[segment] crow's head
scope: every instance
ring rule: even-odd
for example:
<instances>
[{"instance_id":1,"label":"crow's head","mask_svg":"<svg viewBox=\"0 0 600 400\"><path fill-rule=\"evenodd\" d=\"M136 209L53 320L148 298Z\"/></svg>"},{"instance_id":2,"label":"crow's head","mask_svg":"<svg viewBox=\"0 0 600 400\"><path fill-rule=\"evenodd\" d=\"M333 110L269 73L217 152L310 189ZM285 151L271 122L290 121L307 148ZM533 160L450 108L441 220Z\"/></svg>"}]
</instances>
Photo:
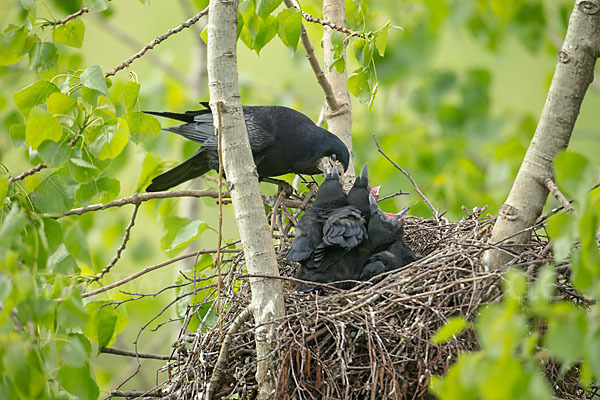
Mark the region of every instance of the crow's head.
<instances>
[{"instance_id":1,"label":"crow's head","mask_svg":"<svg viewBox=\"0 0 600 400\"><path fill-rule=\"evenodd\" d=\"M371 212L368 227L368 234L373 246L377 247L395 242L403 237L404 218L409 208L406 208L397 214L384 213L379 207L376 200L371 193L369 195L370 208Z\"/></svg>"},{"instance_id":2,"label":"crow's head","mask_svg":"<svg viewBox=\"0 0 600 400\"><path fill-rule=\"evenodd\" d=\"M330 137L331 141L330 145L325 155L330 157L334 161L338 161L343 165L344 173L347 169L349 164L349 157L350 157L348 149L345 145L337 136L332 136L334 137Z\"/></svg>"}]
</instances>

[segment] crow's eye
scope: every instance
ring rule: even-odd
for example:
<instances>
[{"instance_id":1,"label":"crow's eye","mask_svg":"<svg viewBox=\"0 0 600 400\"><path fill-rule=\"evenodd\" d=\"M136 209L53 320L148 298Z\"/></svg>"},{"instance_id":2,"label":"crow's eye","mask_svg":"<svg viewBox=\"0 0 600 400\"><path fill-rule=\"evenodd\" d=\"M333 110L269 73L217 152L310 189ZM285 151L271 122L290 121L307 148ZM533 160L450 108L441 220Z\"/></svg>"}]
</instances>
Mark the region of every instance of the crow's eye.
<instances>
[{"instance_id":1,"label":"crow's eye","mask_svg":"<svg viewBox=\"0 0 600 400\"><path fill-rule=\"evenodd\" d=\"M335 153L331 155L332 160L335 161L337 160L337 157Z\"/></svg>"}]
</instances>

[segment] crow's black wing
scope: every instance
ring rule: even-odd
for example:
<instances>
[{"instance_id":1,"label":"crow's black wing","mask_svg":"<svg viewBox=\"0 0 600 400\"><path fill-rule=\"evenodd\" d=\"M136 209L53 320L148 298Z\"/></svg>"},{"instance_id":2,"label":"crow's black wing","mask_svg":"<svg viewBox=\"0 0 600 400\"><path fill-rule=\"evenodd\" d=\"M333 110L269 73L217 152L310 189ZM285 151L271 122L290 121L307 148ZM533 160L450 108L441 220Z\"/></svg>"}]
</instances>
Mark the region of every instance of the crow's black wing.
<instances>
[{"instance_id":1,"label":"crow's black wing","mask_svg":"<svg viewBox=\"0 0 600 400\"><path fill-rule=\"evenodd\" d=\"M365 219L362 217L361 212L358 208L351 206L346 206L336 210L331 213L325 222L323 228L323 243L329 246L336 245L346 249L350 249L355 247L360 243L367 238L367 229L365 225Z\"/></svg>"}]
</instances>

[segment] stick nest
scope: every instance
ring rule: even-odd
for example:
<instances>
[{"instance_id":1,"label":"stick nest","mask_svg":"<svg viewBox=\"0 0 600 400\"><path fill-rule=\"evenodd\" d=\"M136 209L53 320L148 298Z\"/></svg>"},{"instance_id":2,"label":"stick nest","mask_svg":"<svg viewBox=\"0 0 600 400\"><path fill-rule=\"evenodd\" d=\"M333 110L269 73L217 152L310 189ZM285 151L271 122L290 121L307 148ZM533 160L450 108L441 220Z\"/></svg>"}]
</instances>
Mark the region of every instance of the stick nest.
<instances>
[{"instance_id":1,"label":"stick nest","mask_svg":"<svg viewBox=\"0 0 600 400\"><path fill-rule=\"evenodd\" d=\"M429 339L450 317L461 316L471 321L476 319L478 307L500 299L502 278L499 273L485 271L480 261L482 253L490 247L487 243L495 220L478 208L468 213L465 208L465 218L452 223L442 217L438 220L408 217L405 226L406 242L412 249L426 257L387 275L375 285L362 284L351 290L325 288L317 293L301 294L294 289L293 279L295 268L284 259L290 239L279 234L280 243L277 249L280 271L284 281L286 316L278 322L280 330L272 359L277 399L423 399L434 398L428 392L428 381L433 374L444 375L459 353L479 349L475 333L470 328L442 345L433 344ZM192 399L209 397L249 399L256 396L256 357L253 320L248 308L250 301L249 275L244 275L244 261L241 255L231 262L228 272L224 273L224 287L221 291L221 325L201 326L195 333L183 332L175 346L179 357L168 364L169 379L161 391L170 398ZM551 260L548 256L548 239L541 228L533 234L532 241L514 261L533 278L538 267ZM583 394L577 382L577 372L560 375L558 366L548 364L546 373L557 396L564 398L581 398ZM558 277L561 297L577 302L581 301L568 282L568 268L563 268L566 272ZM218 363L222 340L231 340L226 353ZM188 320L197 311L208 304L200 304L195 308L189 307Z\"/></svg>"}]
</instances>

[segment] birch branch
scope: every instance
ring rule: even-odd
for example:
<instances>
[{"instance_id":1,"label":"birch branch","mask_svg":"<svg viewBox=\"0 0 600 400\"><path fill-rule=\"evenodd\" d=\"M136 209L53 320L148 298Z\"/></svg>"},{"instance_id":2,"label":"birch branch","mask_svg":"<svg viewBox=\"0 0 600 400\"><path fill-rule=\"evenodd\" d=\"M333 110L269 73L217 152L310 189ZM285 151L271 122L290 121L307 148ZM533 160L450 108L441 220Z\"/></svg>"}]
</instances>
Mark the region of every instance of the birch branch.
<instances>
[{"instance_id":1,"label":"birch branch","mask_svg":"<svg viewBox=\"0 0 600 400\"><path fill-rule=\"evenodd\" d=\"M593 79L596 61L600 54L600 0L576 0L563 45L559 52L555 72L542 113L534 135L507 199L500 209L498 218L492 232L490 243L497 243L519 232L524 232L503 243L513 247L513 251L518 254L521 250L522 245L530 240L531 231L525 229L532 226L541 214L549 193L545 180L553 176L552 165L557 153L567 147L586 92ZM489 249L483 256L482 261L489 270L501 269L511 259L505 253Z\"/></svg>"}]
</instances>

